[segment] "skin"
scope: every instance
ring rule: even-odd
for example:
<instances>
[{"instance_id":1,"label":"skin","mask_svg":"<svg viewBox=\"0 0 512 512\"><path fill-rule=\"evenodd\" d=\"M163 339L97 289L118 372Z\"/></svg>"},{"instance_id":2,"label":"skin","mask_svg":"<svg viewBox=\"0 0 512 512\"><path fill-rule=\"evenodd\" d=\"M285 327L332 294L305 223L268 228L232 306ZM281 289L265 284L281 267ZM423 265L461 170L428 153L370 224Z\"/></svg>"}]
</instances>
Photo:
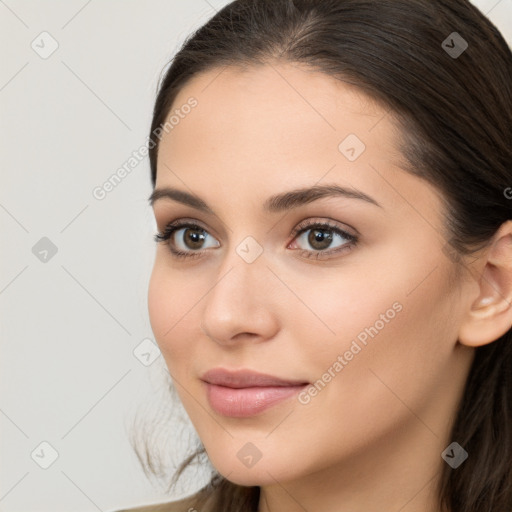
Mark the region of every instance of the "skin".
<instances>
[{"instance_id":1,"label":"skin","mask_svg":"<svg viewBox=\"0 0 512 512\"><path fill-rule=\"evenodd\" d=\"M455 276L455 264L443 249L443 213L440 193L428 183L403 171L397 144L398 131L387 111L354 87L298 65L276 62L243 70L230 67L198 75L181 90L172 109L195 97L199 105L160 140L156 189L171 187L196 194L214 210L215 216L164 198L152 205L159 232L176 219L196 220L206 232L205 249L199 258L176 259L169 250L169 242L158 244L147 296L151 326L180 397L213 465L221 474L236 484L262 486L259 511L371 512L375 511L428 512L439 510L435 490L444 462L439 454L453 441L449 434L476 346L494 341L511 327L511 224L506 223L486 250L481 251L462 275ZM397 302L403 307L307 405L294 397L251 418L230 418L217 414L209 405L200 376L210 368L250 369L288 379L317 382L364 329L374 325ZM374 198L381 206L348 197L323 198L285 212L266 213L262 204L273 194L328 183L357 189ZM292 238L292 230L308 219L329 222L360 237L356 246L321 259L304 257L304 251L317 252L305 236ZM348 134L356 134L367 147L352 163L337 148ZM264 251L252 264L243 260L235 249L248 236L252 236ZM249 441L261 452L261 459L250 468L241 463L236 453ZM190 252L201 250L183 244L183 229L176 237L178 249ZM333 232L333 250L348 243Z\"/></svg>"}]
</instances>

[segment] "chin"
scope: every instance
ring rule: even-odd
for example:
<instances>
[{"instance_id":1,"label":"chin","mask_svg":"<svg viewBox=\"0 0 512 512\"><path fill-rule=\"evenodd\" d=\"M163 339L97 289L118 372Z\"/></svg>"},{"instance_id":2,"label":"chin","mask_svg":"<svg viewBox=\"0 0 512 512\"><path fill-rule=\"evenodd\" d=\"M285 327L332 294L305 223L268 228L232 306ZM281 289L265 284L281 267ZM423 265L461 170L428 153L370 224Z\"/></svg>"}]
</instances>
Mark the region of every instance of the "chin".
<instances>
[{"instance_id":1,"label":"chin","mask_svg":"<svg viewBox=\"0 0 512 512\"><path fill-rule=\"evenodd\" d=\"M211 463L220 474L232 483L243 486L257 486L272 485L279 481L284 481L297 478L296 469L294 474L290 474L290 465L282 461L273 460L264 456L251 466L246 466L240 461L235 452L233 457L228 458L223 454L219 454L219 457L214 457L210 458Z\"/></svg>"},{"instance_id":2,"label":"chin","mask_svg":"<svg viewBox=\"0 0 512 512\"><path fill-rule=\"evenodd\" d=\"M253 486L265 486L275 484L276 480L281 481L281 478L275 476L271 468L268 472L260 469L256 472L255 468L250 469L237 469L233 471L219 472L224 478L237 485L250 487Z\"/></svg>"}]
</instances>

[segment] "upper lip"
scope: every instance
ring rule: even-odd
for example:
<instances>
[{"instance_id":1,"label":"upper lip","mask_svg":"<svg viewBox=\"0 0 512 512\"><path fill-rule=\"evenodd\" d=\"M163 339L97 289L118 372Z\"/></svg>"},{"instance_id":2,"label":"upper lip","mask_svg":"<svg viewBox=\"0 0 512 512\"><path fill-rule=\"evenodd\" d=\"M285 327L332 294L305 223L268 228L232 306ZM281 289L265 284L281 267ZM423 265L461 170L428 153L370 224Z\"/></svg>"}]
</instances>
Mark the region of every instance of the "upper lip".
<instances>
[{"instance_id":1,"label":"upper lip","mask_svg":"<svg viewBox=\"0 0 512 512\"><path fill-rule=\"evenodd\" d=\"M251 370L238 370L234 371L221 368L215 368L208 371L202 375L201 380L211 384L234 388L263 387L273 387L278 386L282 387L289 386L297 386L307 384L307 382L302 380L295 380L283 379L270 375L261 373Z\"/></svg>"}]
</instances>

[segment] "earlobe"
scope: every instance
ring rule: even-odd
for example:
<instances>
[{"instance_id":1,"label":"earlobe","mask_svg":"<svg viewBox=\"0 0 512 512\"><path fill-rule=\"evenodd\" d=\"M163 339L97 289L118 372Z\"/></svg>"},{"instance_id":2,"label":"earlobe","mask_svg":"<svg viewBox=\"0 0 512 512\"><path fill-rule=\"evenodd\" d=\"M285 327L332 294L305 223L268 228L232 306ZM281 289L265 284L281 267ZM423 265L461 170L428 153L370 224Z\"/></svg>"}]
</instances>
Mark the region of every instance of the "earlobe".
<instances>
[{"instance_id":1,"label":"earlobe","mask_svg":"<svg viewBox=\"0 0 512 512\"><path fill-rule=\"evenodd\" d=\"M482 255L482 269L478 284L478 296L469 307L466 315L460 327L458 340L462 344L473 347L485 345L497 340L511 328L512 324L512 220L503 223L493 238L492 242Z\"/></svg>"}]
</instances>

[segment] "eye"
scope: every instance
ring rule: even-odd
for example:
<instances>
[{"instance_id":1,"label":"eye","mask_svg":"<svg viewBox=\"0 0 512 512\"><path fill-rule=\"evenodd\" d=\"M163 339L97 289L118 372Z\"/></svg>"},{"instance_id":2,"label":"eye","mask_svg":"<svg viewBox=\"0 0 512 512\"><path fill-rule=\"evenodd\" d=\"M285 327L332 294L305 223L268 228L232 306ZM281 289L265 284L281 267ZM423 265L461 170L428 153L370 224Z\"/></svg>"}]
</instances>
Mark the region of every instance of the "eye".
<instances>
[{"instance_id":1,"label":"eye","mask_svg":"<svg viewBox=\"0 0 512 512\"><path fill-rule=\"evenodd\" d=\"M181 220L169 223L162 232L156 234L154 238L156 242L168 242L169 251L176 257L196 257L201 256L203 249L211 247L219 247L220 243L210 246L204 246L204 242L210 236L205 229L195 223Z\"/></svg>"},{"instance_id":2,"label":"eye","mask_svg":"<svg viewBox=\"0 0 512 512\"><path fill-rule=\"evenodd\" d=\"M293 245L309 245L313 250L303 249L301 252L301 256L318 259L330 256L333 254L352 249L357 244L358 240L357 236L346 232L337 226L327 222L319 222L311 219L304 224L298 226L294 231L294 237Z\"/></svg>"},{"instance_id":3,"label":"eye","mask_svg":"<svg viewBox=\"0 0 512 512\"><path fill-rule=\"evenodd\" d=\"M331 256L333 254L348 250L354 247L358 241L357 236L346 232L337 226L326 222L320 222L310 219L294 229L292 234L294 238L291 245L309 245L313 250L301 249L301 256L308 258L314 258L318 259ZM178 258L191 258L200 257L208 248L221 246L217 241L209 245L205 245L205 241L212 237L204 228L192 221L180 220L170 223L160 232L153 237L156 242L166 242L171 253ZM293 249L297 248L288 246Z\"/></svg>"}]
</instances>

